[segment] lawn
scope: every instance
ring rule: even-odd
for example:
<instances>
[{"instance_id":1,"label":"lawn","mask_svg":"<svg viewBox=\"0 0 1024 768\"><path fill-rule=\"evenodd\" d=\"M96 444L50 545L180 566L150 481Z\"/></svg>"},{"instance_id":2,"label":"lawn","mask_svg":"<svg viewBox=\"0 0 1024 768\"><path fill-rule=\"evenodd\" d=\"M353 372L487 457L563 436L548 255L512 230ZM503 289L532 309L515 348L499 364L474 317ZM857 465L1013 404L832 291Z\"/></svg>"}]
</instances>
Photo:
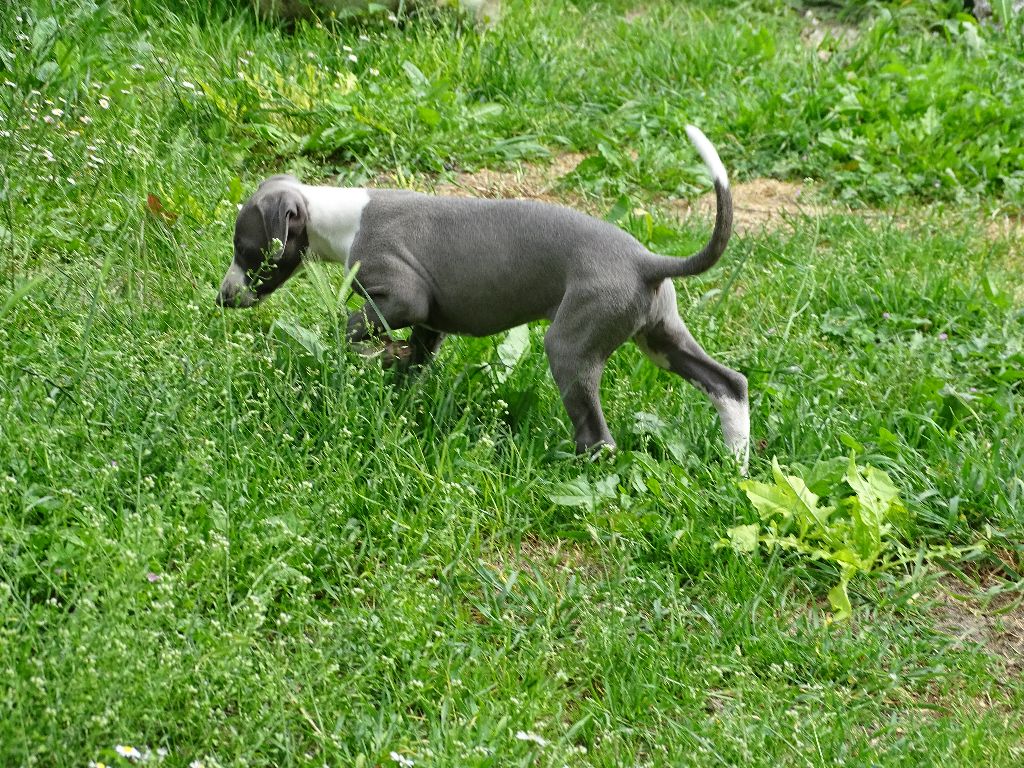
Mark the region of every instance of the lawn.
<instances>
[{"instance_id":1,"label":"lawn","mask_svg":"<svg viewBox=\"0 0 1024 768\"><path fill-rule=\"evenodd\" d=\"M255 19L248 0L17 0L0 11L0 764L52 766L531 766L1017 766L1024 763L1024 414L1024 324L1019 217L1024 197L1024 34L970 23L950 2L840 3L506 0L499 24L481 31L449 11L284 29ZM754 449L748 485L725 454L714 410L701 393L625 346L611 358L601 393L618 452L580 459L543 353L543 324L504 337L448 339L432 367L406 384L344 345L344 270L313 268L252 311L223 311L213 301L230 257L235 209L267 174L289 171L313 182L541 196L609 218L663 254L688 255L708 237L707 177L683 130L691 122L708 133L733 177L741 226L715 269L677 284L682 315L706 350L750 379ZM770 486L807 489L836 509L821 527L807 526L806 492L762 516L749 497ZM862 476L898 494L871 519L878 503L855 493ZM848 576L849 617L829 595ZM792 204L780 211L764 189L786 190ZM843 547L875 553L853 569Z\"/></svg>"}]
</instances>

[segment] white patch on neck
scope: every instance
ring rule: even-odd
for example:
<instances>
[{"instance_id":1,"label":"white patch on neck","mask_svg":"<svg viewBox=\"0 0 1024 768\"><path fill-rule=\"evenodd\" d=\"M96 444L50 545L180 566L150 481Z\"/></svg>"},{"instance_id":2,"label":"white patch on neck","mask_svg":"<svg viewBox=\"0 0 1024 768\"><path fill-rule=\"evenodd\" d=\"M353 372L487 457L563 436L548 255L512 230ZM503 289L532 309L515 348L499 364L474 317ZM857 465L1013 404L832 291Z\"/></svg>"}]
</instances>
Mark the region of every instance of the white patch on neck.
<instances>
[{"instance_id":1,"label":"white patch on neck","mask_svg":"<svg viewBox=\"0 0 1024 768\"><path fill-rule=\"evenodd\" d=\"M740 466L741 473L746 477L749 467L749 436L750 432L749 405L748 400L738 400L725 396L709 396L718 412L726 446L733 454Z\"/></svg>"},{"instance_id":2,"label":"white patch on neck","mask_svg":"<svg viewBox=\"0 0 1024 768\"><path fill-rule=\"evenodd\" d=\"M301 185L300 190L306 200L308 213L307 232L312 253L324 261L343 263L348 269L351 248L359 229L363 210L370 201L369 192L364 188L348 188Z\"/></svg>"}]
</instances>

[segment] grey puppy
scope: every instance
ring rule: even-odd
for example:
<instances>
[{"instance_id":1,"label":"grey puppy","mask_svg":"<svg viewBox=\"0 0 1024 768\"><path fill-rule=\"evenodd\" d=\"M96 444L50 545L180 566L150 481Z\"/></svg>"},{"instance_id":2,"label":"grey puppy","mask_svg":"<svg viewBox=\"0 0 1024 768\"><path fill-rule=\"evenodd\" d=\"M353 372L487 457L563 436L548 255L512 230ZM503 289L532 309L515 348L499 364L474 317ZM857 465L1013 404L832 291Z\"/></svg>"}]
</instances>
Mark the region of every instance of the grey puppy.
<instances>
[{"instance_id":1,"label":"grey puppy","mask_svg":"<svg viewBox=\"0 0 1024 768\"><path fill-rule=\"evenodd\" d=\"M387 331L412 326L404 368L428 363L447 333L484 336L541 318L552 321L544 339L550 367L573 425L579 453L614 444L602 411L598 389L607 360L614 350L631 338L657 364L689 380L709 397L719 414L726 444L746 473L749 455L749 410L746 377L712 359L692 337L679 315L672 278L700 274L715 264L728 243L732 228L732 200L726 172L713 145L695 126L686 130L709 170L716 191L717 211L713 234L704 249L686 259L655 255L614 225L559 206L534 201L475 199L430 196L407 191L309 186L288 175L266 179L238 213L234 237L234 257L221 286L217 302L228 307L249 307L277 289L308 259L359 265L357 290L368 301L348 318L347 339L356 344Z\"/></svg>"}]
</instances>

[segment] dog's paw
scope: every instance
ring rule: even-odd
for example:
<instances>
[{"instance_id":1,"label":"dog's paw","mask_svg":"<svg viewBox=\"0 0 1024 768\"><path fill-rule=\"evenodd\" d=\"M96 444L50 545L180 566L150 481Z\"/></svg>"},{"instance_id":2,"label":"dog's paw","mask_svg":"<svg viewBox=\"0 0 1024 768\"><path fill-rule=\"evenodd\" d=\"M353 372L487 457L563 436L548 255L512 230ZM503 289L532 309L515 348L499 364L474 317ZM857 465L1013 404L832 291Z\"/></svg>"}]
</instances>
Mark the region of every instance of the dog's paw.
<instances>
[{"instance_id":1,"label":"dog's paw","mask_svg":"<svg viewBox=\"0 0 1024 768\"><path fill-rule=\"evenodd\" d=\"M413 347L409 342L400 339L396 340L385 335L376 339L376 343L359 343L354 345L356 352L362 357L368 359L379 359L383 368L399 367L407 364L412 354Z\"/></svg>"},{"instance_id":2,"label":"dog's paw","mask_svg":"<svg viewBox=\"0 0 1024 768\"><path fill-rule=\"evenodd\" d=\"M382 351L380 357L382 365L387 368L398 367L407 367L413 352L413 348L411 344L403 340L390 340L389 338Z\"/></svg>"}]
</instances>

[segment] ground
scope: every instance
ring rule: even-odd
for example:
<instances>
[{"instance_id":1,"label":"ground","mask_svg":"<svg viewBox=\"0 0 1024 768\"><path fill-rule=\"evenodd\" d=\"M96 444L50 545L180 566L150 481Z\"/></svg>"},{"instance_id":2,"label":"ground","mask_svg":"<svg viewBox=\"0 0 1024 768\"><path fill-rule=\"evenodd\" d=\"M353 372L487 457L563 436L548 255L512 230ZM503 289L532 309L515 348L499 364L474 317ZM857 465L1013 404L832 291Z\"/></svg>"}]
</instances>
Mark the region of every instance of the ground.
<instances>
[{"instance_id":1,"label":"ground","mask_svg":"<svg viewBox=\"0 0 1024 768\"><path fill-rule=\"evenodd\" d=\"M940 3L608 2L507 0L499 23L482 30L451 13L282 29L256 21L247 3L179 0L157 6L60 0L0 7L0 433L0 765L226 766L1019 765L1024 758L1022 545L1024 326L1020 277L1024 96L1016 31L976 26ZM683 257L709 235L709 181L683 130L697 123L717 146L733 182L737 231L716 269L677 284L681 314L704 347L750 379L754 447L750 486L734 472L710 403L627 345L612 357L601 391L618 452L579 459L543 354L544 324L491 339L449 338L429 371L407 383L342 342L348 298L342 269L312 268L255 310L230 313L214 305L238 205L266 174L288 172L322 183L408 187L451 194L534 197L579 208L624 227L653 250ZM848 617L835 590L852 559Z\"/></svg>"}]
</instances>

